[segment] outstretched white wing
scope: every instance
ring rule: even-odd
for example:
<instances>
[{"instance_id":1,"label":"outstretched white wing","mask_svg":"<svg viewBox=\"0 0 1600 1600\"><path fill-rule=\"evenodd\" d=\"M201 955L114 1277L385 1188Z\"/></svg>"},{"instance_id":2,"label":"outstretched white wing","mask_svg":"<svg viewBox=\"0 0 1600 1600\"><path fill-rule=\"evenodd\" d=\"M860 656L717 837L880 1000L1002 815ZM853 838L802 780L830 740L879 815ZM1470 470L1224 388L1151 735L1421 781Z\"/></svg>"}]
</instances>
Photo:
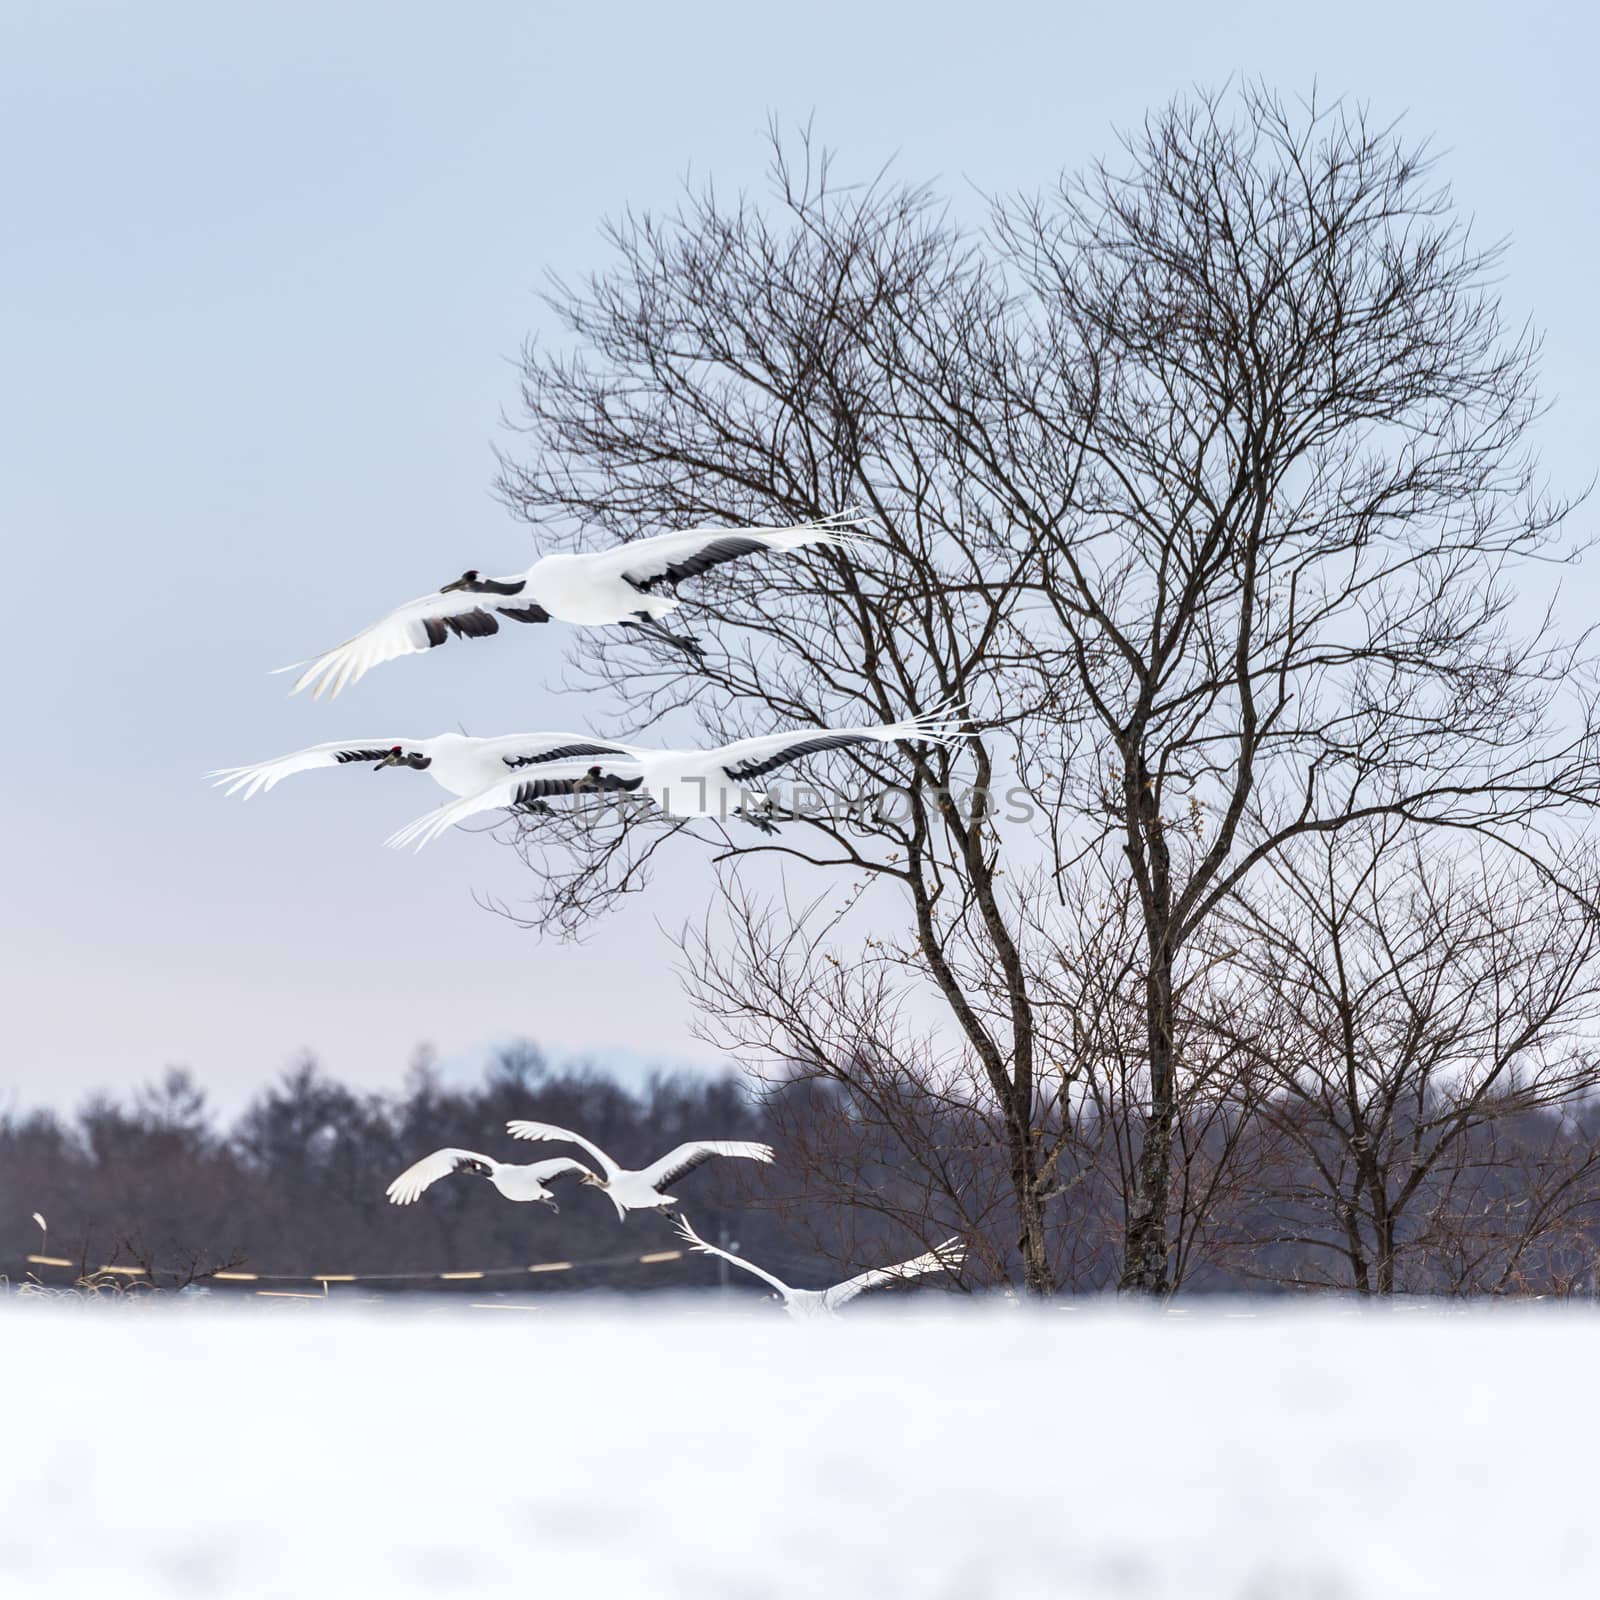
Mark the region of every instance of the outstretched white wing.
<instances>
[{"instance_id":1,"label":"outstretched white wing","mask_svg":"<svg viewBox=\"0 0 1600 1600\"><path fill-rule=\"evenodd\" d=\"M496 1164L493 1159L476 1152L455 1148L443 1148L424 1157L403 1172L387 1187L386 1194L391 1203L398 1205L410 1205L432 1184L457 1171L467 1162L477 1162L491 1168Z\"/></svg>"},{"instance_id":2,"label":"outstretched white wing","mask_svg":"<svg viewBox=\"0 0 1600 1600\"><path fill-rule=\"evenodd\" d=\"M889 1282L908 1279L943 1270L957 1271L965 1260L966 1246L958 1237L952 1237L921 1256L890 1267L871 1269L825 1291L824 1300L829 1309L836 1309L865 1291Z\"/></svg>"},{"instance_id":3,"label":"outstretched white wing","mask_svg":"<svg viewBox=\"0 0 1600 1600\"><path fill-rule=\"evenodd\" d=\"M264 790L268 791L286 777L321 767L381 761L394 747L417 742L393 737L372 737L329 742L312 746L265 762L221 769L204 774L230 795L243 790L245 800Z\"/></svg>"},{"instance_id":4,"label":"outstretched white wing","mask_svg":"<svg viewBox=\"0 0 1600 1600\"><path fill-rule=\"evenodd\" d=\"M960 736L960 713L956 706L944 706L902 722L835 729L797 730L738 741L707 753L708 760L717 763L734 781L749 782L805 755L865 744L887 745L901 740L924 740L947 744Z\"/></svg>"},{"instance_id":5,"label":"outstretched white wing","mask_svg":"<svg viewBox=\"0 0 1600 1600\"><path fill-rule=\"evenodd\" d=\"M529 806L550 797L570 795L590 789L600 792L637 789L643 780L637 775L622 777L614 768L632 771L638 764L625 756L606 759L599 778L592 777L593 759L552 760L514 769L475 794L448 803L416 819L389 836L384 843L395 849L413 844L418 851L448 829L476 815L494 810Z\"/></svg>"},{"instance_id":6,"label":"outstretched white wing","mask_svg":"<svg viewBox=\"0 0 1600 1600\"><path fill-rule=\"evenodd\" d=\"M604 1151L580 1135L554 1125L521 1119L508 1121L507 1127L512 1136L521 1139L541 1141L562 1141L574 1143L591 1154L600 1165L608 1179L616 1176L621 1170Z\"/></svg>"},{"instance_id":7,"label":"outstretched white wing","mask_svg":"<svg viewBox=\"0 0 1600 1600\"><path fill-rule=\"evenodd\" d=\"M804 524L780 527L727 528L705 527L648 537L584 558L593 572L624 579L635 588L647 591L656 584L674 584L700 575L718 565L747 556L821 545L851 550L857 542L854 531L864 518L848 512Z\"/></svg>"},{"instance_id":8,"label":"outstretched white wing","mask_svg":"<svg viewBox=\"0 0 1600 1600\"><path fill-rule=\"evenodd\" d=\"M763 1280L774 1288L787 1300L791 1292L790 1287L775 1276L745 1259L706 1241L697 1234L685 1218L680 1215L676 1220L676 1231L695 1251L720 1258Z\"/></svg>"},{"instance_id":9,"label":"outstretched white wing","mask_svg":"<svg viewBox=\"0 0 1600 1600\"><path fill-rule=\"evenodd\" d=\"M650 1188L659 1191L714 1158L737 1158L769 1163L773 1160L773 1149L766 1144L743 1141L694 1141L680 1145L643 1170L641 1175Z\"/></svg>"},{"instance_id":10,"label":"outstretched white wing","mask_svg":"<svg viewBox=\"0 0 1600 1600\"><path fill-rule=\"evenodd\" d=\"M525 580L521 574L502 580L488 580L501 586L499 592L450 591L429 593L406 602L344 642L308 660L275 670L283 672L304 668L292 687L293 694L311 687L315 698L334 697L376 666L406 655L426 652L451 637L485 637L499 632L499 615L523 622L548 622L549 614L536 604L521 601L515 591Z\"/></svg>"}]
</instances>

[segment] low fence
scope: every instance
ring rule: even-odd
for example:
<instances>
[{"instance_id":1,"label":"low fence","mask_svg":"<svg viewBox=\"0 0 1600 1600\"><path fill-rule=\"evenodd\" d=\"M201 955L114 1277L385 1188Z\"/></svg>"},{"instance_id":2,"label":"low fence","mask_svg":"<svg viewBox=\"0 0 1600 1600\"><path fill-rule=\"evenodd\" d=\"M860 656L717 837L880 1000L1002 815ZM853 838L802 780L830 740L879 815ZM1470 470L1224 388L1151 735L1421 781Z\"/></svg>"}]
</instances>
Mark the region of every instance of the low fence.
<instances>
[{"instance_id":1,"label":"low fence","mask_svg":"<svg viewBox=\"0 0 1600 1600\"><path fill-rule=\"evenodd\" d=\"M624 1266L648 1266L680 1261L688 1253L680 1248L639 1253L631 1252L581 1260L561 1260L438 1272L323 1272L288 1274L226 1269L194 1274L172 1269L168 1275L204 1286L223 1285L265 1297L294 1298L325 1298L332 1285L413 1286L476 1283L506 1285L538 1276ZM164 1269L110 1262L91 1269L84 1262L56 1256L28 1254L24 1276L43 1284L36 1269L47 1268L71 1272L73 1284L115 1281L133 1287L143 1284L156 1286ZM315 1286L321 1293L306 1293L304 1289L266 1286Z\"/></svg>"}]
</instances>

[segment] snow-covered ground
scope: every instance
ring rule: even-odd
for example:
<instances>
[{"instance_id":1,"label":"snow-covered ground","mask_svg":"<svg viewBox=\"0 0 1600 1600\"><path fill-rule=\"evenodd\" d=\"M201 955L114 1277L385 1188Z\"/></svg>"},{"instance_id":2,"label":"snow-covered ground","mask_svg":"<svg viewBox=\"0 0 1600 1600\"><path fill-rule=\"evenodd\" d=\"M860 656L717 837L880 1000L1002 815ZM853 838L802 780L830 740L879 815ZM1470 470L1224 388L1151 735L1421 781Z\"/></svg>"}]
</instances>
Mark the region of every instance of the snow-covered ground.
<instances>
[{"instance_id":1,"label":"snow-covered ground","mask_svg":"<svg viewBox=\"0 0 1600 1600\"><path fill-rule=\"evenodd\" d=\"M1166 1316L1113 1305L1066 1312L954 1307L945 1300L859 1308L833 1325L794 1325L745 1302L737 1313L657 1300L531 1312L304 1304L77 1306L0 1299L0 1592L7 1596L397 1597L467 1593L728 1597L1169 1597L1173 1600L1347 1600L1600 1595L1599 1315L1557 1308L1361 1313L1347 1306L1201 1307Z\"/></svg>"}]
</instances>

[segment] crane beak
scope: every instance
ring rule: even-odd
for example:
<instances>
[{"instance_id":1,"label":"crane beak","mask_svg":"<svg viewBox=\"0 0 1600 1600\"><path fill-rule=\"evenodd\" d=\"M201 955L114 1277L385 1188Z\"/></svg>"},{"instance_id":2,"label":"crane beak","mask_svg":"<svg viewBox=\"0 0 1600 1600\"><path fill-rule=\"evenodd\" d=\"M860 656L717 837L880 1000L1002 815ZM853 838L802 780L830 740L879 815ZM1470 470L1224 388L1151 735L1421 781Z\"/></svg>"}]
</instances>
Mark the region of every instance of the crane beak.
<instances>
[{"instance_id":1,"label":"crane beak","mask_svg":"<svg viewBox=\"0 0 1600 1600\"><path fill-rule=\"evenodd\" d=\"M405 756L390 753L374 764L373 771L380 771L385 768L405 764Z\"/></svg>"},{"instance_id":2,"label":"crane beak","mask_svg":"<svg viewBox=\"0 0 1600 1600\"><path fill-rule=\"evenodd\" d=\"M470 580L463 577L441 587L439 593L449 593L468 589Z\"/></svg>"}]
</instances>

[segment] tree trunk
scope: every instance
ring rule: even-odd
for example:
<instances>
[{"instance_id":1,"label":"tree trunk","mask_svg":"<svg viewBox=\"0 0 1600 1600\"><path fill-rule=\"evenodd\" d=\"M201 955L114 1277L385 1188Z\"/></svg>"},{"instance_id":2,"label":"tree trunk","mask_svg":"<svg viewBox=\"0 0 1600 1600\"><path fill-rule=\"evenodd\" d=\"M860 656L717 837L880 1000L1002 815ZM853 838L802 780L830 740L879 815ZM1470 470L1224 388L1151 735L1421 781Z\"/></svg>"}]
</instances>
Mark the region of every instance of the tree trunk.
<instances>
[{"instance_id":1,"label":"tree trunk","mask_svg":"<svg viewBox=\"0 0 1600 1600\"><path fill-rule=\"evenodd\" d=\"M1053 1294L1055 1286L1048 1255L1037 1165L1037 1151L1030 1128L1013 1117L1008 1117L1008 1141L1010 1148L1012 1186L1018 1212L1019 1232L1017 1247L1022 1260L1025 1291L1040 1298Z\"/></svg>"},{"instance_id":2,"label":"tree trunk","mask_svg":"<svg viewBox=\"0 0 1600 1600\"><path fill-rule=\"evenodd\" d=\"M1384 1167L1375 1157L1370 1136L1363 1124L1358 1124L1359 1128L1356 1144L1361 1166L1361 1176L1372 1207L1375 1280L1375 1293L1381 1296L1394 1294L1395 1282L1395 1243L1396 1221L1385 1179Z\"/></svg>"},{"instance_id":3,"label":"tree trunk","mask_svg":"<svg viewBox=\"0 0 1600 1600\"><path fill-rule=\"evenodd\" d=\"M1175 1116L1175 1042L1172 951L1163 939L1154 950L1146 978L1146 1004L1151 1102L1136 1166L1125 1231L1124 1263L1119 1289L1160 1295L1168 1290L1169 1255L1167 1231L1170 1183L1171 1147Z\"/></svg>"},{"instance_id":4,"label":"tree trunk","mask_svg":"<svg viewBox=\"0 0 1600 1600\"><path fill-rule=\"evenodd\" d=\"M1391 1297L1395 1291L1395 1220L1386 1205L1378 1214L1376 1225L1377 1261L1377 1294Z\"/></svg>"},{"instance_id":5,"label":"tree trunk","mask_svg":"<svg viewBox=\"0 0 1600 1600\"><path fill-rule=\"evenodd\" d=\"M1336 1200L1336 1210L1345 1232L1347 1258L1350 1265L1353 1286L1359 1295L1370 1296L1373 1291L1367 1256L1361 1236L1356 1204L1341 1197Z\"/></svg>"}]
</instances>

